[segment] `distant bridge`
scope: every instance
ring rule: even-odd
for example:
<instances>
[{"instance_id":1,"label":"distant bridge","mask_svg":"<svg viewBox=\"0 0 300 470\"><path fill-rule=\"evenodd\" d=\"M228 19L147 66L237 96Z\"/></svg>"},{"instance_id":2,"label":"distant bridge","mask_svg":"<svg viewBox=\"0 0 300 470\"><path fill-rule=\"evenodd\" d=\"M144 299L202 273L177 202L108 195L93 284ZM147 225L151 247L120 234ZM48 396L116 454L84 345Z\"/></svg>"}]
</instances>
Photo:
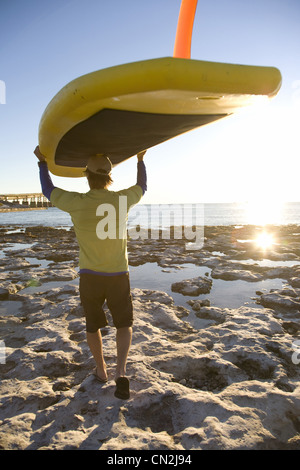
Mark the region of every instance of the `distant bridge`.
<instances>
[{"instance_id":1,"label":"distant bridge","mask_svg":"<svg viewBox=\"0 0 300 470\"><path fill-rule=\"evenodd\" d=\"M0 200L4 205L6 201L10 205L15 205L19 206L20 205L24 207L52 207L52 205L45 196L41 193L24 193L22 194L8 194L0 195Z\"/></svg>"}]
</instances>

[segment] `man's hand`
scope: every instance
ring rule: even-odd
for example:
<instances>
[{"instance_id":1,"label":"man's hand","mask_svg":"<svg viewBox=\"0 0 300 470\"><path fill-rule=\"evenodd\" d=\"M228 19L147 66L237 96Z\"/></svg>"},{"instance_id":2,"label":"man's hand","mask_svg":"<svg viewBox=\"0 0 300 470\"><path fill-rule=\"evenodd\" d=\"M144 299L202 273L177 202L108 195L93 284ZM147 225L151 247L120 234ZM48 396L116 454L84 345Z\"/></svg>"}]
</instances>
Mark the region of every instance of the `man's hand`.
<instances>
[{"instance_id":1,"label":"man's hand","mask_svg":"<svg viewBox=\"0 0 300 470\"><path fill-rule=\"evenodd\" d=\"M138 161L143 161L143 158L146 153L147 150L146 150L139 152L137 155L137 157Z\"/></svg>"},{"instance_id":2,"label":"man's hand","mask_svg":"<svg viewBox=\"0 0 300 470\"><path fill-rule=\"evenodd\" d=\"M39 160L39 161L43 162L41 161L46 161L46 159L44 155L40 152L39 146L37 146L34 151L34 153Z\"/></svg>"}]
</instances>

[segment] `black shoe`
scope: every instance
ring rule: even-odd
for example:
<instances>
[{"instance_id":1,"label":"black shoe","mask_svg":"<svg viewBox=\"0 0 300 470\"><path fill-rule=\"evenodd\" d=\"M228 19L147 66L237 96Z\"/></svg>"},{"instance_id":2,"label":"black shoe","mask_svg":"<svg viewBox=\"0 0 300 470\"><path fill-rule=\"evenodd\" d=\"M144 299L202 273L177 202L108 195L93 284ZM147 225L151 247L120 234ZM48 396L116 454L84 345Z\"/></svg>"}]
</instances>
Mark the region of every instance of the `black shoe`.
<instances>
[{"instance_id":1,"label":"black shoe","mask_svg":"<svg viewBox=\"0 0 300 470\"><path fill-rule=\"evenodd\" d=\"M130 398L129 385L129 380L125 377L119 377L116 381L116 389L114 395L116 397L120 399L128 399Z\"/></svg>"}]
</instances>

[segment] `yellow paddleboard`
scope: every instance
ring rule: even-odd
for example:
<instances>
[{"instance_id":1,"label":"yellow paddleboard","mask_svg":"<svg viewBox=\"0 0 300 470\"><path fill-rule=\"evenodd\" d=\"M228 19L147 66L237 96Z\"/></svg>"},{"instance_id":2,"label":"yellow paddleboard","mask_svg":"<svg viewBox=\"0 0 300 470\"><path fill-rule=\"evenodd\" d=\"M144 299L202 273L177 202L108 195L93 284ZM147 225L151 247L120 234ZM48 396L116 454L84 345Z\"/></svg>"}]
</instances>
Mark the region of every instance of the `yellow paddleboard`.
<instances>
[{"instance_id":1,"label":"yellow paddleboard","mask_svg":"<svg viewBox=\"0 0 300 470\"><path fill-rule=\"evenodd\" d=\"M100 154L108 155L114 166L143 150L150 148L178 135L225 117L254 102L261 96L274 97L281 87L281 75L279 70L272 67L250 66L218 63L170 57L125 64L101 70L84 75L72 81L59 91L46 108L41 118L39 130L39 143L41 152L46 156L49 169L54 175L68 177L81 177L87 161L91 155Z\"/></svg>"}]
</instances>

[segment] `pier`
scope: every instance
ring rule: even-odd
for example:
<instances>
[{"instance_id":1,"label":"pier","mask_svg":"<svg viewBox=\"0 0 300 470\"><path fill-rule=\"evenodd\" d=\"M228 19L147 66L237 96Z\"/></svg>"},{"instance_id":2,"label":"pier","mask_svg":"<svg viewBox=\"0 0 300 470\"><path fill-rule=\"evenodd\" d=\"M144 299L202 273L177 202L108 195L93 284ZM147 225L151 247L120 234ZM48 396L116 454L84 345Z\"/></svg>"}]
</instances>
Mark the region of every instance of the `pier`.
<instances>
[{"instance_id":1,"label":"pier","mask_svg":"<svg viewBox=\"0 0 300 470\"><path fill-rule=\"evenodd\" d=\"M41 208L52 207L52 205L46 197L41 193L25 193L21 194L0 194L0 208L6 206L10 208Z\"/></svg>"}]
</instances>

